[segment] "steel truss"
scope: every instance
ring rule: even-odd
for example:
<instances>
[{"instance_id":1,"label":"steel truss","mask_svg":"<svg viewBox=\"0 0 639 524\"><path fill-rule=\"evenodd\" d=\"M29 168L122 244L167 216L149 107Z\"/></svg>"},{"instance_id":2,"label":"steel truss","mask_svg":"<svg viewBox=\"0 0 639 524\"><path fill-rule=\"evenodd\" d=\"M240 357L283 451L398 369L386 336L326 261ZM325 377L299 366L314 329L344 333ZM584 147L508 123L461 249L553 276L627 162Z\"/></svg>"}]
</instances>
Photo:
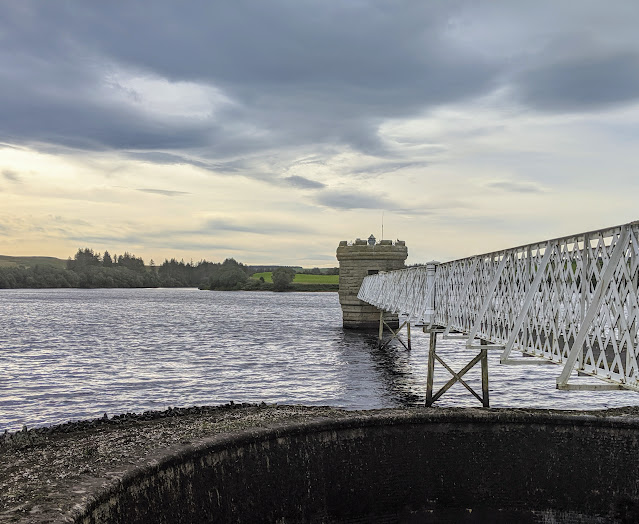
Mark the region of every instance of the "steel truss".
<instances>
[{"instance_id":1,"label":"steel truss","mask_svg":"<svg viewBox=\"0 0 639 524\"><path fill-rule=\"evenodd\" d=\"M557 389L629 389L639 391L639 299L639 221L443 263L432 262L424 266L366 276L357 297L387 312L407 315L410 321L422 321L431 328L441 327L444 338L462 334L468 348L476 338L486 341L479 344L501 349L501 364L556 363L564 366L557 380ZM575 372L602 380L601 384L581 383L573 377ZM536 359L513 357L513 350L525 356L540 357Z\"/></svg>"}]
</instances>

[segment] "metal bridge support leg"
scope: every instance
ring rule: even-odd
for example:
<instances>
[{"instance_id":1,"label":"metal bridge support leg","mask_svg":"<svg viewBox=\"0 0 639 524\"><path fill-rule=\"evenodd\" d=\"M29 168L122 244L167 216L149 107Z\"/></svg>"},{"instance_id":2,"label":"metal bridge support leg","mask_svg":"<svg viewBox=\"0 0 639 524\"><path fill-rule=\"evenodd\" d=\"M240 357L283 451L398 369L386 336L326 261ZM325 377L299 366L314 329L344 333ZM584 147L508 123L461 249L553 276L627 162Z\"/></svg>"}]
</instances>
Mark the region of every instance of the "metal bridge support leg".
<instances>
[{"instance_id":1,"label":"metal bridge support leg","mask_svg":"<svg viewBox=\"0 0 639 524\"><path fill-rule=\"evenodd\" d=\"M435 357L436 349L437 331L430 331L427 377L426 405L426 407L431 407L434 401L433 398L433 381L434 375Z\"/></svg>"},{"instance_id":2,"label":"metal bridge support leg","mask_svg":"<svg viewBox=\"0 0 639 524\"><path fill-rule=\"evenodd\" d=\"M405 349L409 350L411 349L410 328L410 324L409 320L404 321L396 330L387 323L384 319L384 310L380 310L380 317L378 339L378 348L383 349L391 342L396 339L398 341L403 345ZM400 334L405 325L407 328L408 343L407 344L400 338ZM391 336L384 341L384 327L388 328L391 334Z\"/></svg>"},{"instance_id":3,"label":"metal bridge support leg","mask_svg":"<svg viewBox=\"0 0 639 524\"><path fill-rule=\"evenodd\" d=\"M410 320L408 320L406 325L407 327L407 349L409 350L413 349L411 347L411 331Z\"/></svg>"},{"instance_id":4,"label":"metal bridge support leg","mask_svg":"<svg viewBox=\"0 0 639 524\"><path fill-rule=\"evenodd\" d=\"M471 359L459 372L455 372L436 352L436 341L437 331L431 329L428 362L426 402L426 407L430 407L452 386L457 382L464 386L474 397L482 403L483 407L489 407L488 355L488 348L490 347L487 341L481 340L480 346L471 346L480 350L478 354ZM477 364L481 364L482 395L480 396L462 377ZM451 379L435 393L433 393L434 370L436 360L452 375Z\"/></svg>"},{"instance_id":5,"label":"metal bridge support leg","mask_svg":"<svg viewBox=\"0 0 639 524\"><path fill-rule=\"evenodd\" d=\"M489 390L488 367L488 351L485 347L481 349L481 365L482 387L482 403L483 407L489 407ZM483 339L480 340L480 345L483 346L487 345L487 341Z\"/></svg>"}]
</instances>

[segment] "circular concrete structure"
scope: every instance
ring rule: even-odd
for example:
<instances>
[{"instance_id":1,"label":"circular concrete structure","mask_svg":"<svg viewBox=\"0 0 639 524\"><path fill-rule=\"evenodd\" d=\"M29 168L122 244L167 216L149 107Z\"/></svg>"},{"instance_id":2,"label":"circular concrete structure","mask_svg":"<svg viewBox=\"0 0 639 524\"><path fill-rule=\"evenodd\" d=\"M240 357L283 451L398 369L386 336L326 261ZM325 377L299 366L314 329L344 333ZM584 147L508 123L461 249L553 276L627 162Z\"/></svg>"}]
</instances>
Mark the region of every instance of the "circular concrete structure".
<instances>
[{"instance_id":1,"label":"circular concrete structure","mask_svg":"<svg viewBox=\"0 0 639 524\"><path fill-rule=\"evenodd\" d=\"M194 446L185 446L181 451L143 469L135 469L76 513L76 521L85 523L320 522L636 522L639 515L639 422L638 418L505 410L419 410L397 414L381 412L272 427L213 437Z\"/></svg>"}]
</instances>

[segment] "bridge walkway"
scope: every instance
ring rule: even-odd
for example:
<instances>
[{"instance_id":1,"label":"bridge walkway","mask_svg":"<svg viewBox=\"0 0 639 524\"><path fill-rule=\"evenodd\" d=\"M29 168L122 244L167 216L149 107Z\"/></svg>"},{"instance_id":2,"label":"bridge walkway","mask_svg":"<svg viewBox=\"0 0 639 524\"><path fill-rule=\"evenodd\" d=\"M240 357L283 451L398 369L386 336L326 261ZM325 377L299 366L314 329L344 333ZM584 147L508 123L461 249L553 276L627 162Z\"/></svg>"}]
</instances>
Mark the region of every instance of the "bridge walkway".
<instances>
[{"instance_id":1,"label":"bridge walkway","mask_svg":"<svg viewBox=\"0 0 639 524\"><path fill-rule=\"evenodd\" d=\"M627 389L639 391L639 221L544 241L442 263L432 262L422 266L370 275L365 278L359 291L358 298L384 311L407 316L410 323L422 322L433 335L435 348L437 336L464 338L467 347L476 347L481 353L493 348L501 351L500 363L506 364L554 363L563 366L556 383L558 389ZM580 381L579 376L596 377L599 383Z\"/></svg>"}]
</instances>

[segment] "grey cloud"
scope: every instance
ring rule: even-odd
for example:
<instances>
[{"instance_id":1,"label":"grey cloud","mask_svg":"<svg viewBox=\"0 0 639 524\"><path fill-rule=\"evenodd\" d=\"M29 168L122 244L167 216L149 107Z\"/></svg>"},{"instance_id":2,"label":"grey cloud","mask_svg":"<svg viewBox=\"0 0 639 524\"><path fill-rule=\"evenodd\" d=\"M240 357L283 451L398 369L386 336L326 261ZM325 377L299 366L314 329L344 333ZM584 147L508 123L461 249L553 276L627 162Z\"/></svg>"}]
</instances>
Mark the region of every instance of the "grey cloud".
<instances>
[{"instance_id":1,"label":"grey cloud","mask_svg":"<svg viewBox=\"0 0 639 524\"><path fill-rule=\"evenodd\" d=\"M7 169L3 169L2 172L2 177L11 182L19 182L22 180L21 179L20 175L16 172L12 170Z\"/></svg>"},{"instance_id":2,"label":"grey cloud","mask_svg":"<svg viewBox=\"0 0 639 524\"><path fill-rule=\"evenodd\" d=\"M134 235L129 234L117 235L79 235L76 233L67 237L70 240L83 245L99 245L106 246L116 244L120 245L131 246L130 250L133 251L137 248L160 248L164 249L169 248L177 251L184 250L193 250L206 251L222 249L238 251L245 251L245 248L229 244L221 244L217 242L205 241L196 241L186 240L178 235L168 234L152 234L148 236L144 234Z\"/></svg>"},{"instance_id":3,"label":"grey cloud","mask_svg":"<svg viewBox=\"0 0 639 524\"><path fill-rule=\"evenodd\" d=\"M388 145L378 135L379 124L386 120L420 115L437 106L464 101L508 85L524 104L543 111L585 111L636 100L639 84L636 31L620 41L615 53L602 54L592 33L584 37L589 43L581 52L577 43L562 44L560 55L550 47L530 58L546 31L527 31L531 26L551 23L551 35L564 34L596 26L582 22L603 19L610 29L610 8L593 3L541 5L510 3L488 6L462 1L439 2L383 1L259 2L155 1L151 10L145 2L44 2L24 0L0 6L0 142L21 145L45 144L90 150L121 150L134 159L165 164L190 164L210 171L251 176L244 162L235 160L286 148L322 151L347 146L374 156L389 154ZM214 88L232 101L207 115L174 119L138 108L144 96L110 74L123 70L177 82L191 82ZM488 27L468 46L451 36L470 15L469 28ZM637 12L626 5L627 21ZM110 87L118 96L101 96ZM322 163L322 154L308 161Z\"/></svg>"},{"instance_id":4,"label":"grey cloud","mask_svg":"<svg viewBox=\"0 0 639 524\"><path fill-rule=\"evenodd\" d=\"M125 234L119 235L115 234L103 235L90 234L84 235L74 232L66 237L72 241L85 244L101 244L103 245L111 243L124 243L125 245L138 246L145 245L149 243L152 243L153 239L148 239L145 241L143 235L137 235Z\"/></svg>"},{"instance_id":5,"label":"grey cloud","mask_svg":"<svg viewBox=\"0 0 639 524\"><path fill-rule=\"evenodd\" d=\"M263 235L269 235L281 233L313 233L315 229L299 224L267 223L255 223L248 225L244 225L238 224L221 219L212 219L207 221L205 227L194 232L201 234L208 234L223 231L249 233Z\"/></svg>"},{"instance_id":6,"label":"grey cloud","mask_svg":"<svg viewBox=\"0 0 639 524\"><path fill-rule=\"evenodd\" d=\"M207 220L205 227L196 231L190 231L190 233L195 232L199 234L209 234L222 231L227 232L231 232L252 233L254 228L237 224L220 219Z\"/></svg>"},{"instance_id":7,"label":"grey cloud","mask_svg":"<svg viewBox=\"0 0 639 524\"><path fill-rule=\"evenodd\" d=\"M405 169L411 167L426 167L430 164L426 162L386 162L355 169L351 172L354 174L360 174L369 177L384 175Z\"/></svg>"},{"instance_id":8,"label":"grey cloud","mask_svg":"<svg viewBox=\"0 0 639 524\"><path fill-rule=\"evenodd\" d=\"M308 157L302 158L297 160L292 164L294 165L326 165L326 163L322 157L318 156L310 156Z\"/></svg>"},{"instance_id":9,"label":"grey cloud","mask_svg":"<svg viewBox=\"0 0 639 524\"><path fill-rule=\"evenodd\" d=\"M222 219L210 219L200 226L189 229L149 230L142 232L131 233L127 232L98 235L93 234L81 235L76 232L67 238L76 242L99 244L104 245L115 244L131 246L131 250L136 246L155 247L169 247L177 249L234 249L242 252L248 249L237 247L230 243L220 244L218 239L226 233L242 233L262 235L274 235L280 233L315 233L314 229L297 224L271 223L259 223L247 225L243 225Z\"/></svg>"},{"instance_id":10,"label":"grey cloud","mask_svg":"<svg viewBox=\"0 0 639 524\"><path fill-rule=\"evenodd\" d=\"M519 96L524 103L536 109L547 111L590 111L639 100L639 52L623 52L604 56L583 55L562 60L555 63L547 63L525 71L518 76L515 83Z\"/></svg>"},{"instance_id":11,"label":"grey cloud","mask_svg":"<svg viewBox=\"0 0 639 524\"><path fill-rule=\"evenodd\" d=\"M158 245L161 247L169 247L178 251L185 250L204 252L214 250L226 250L235 253L242 253L251 252L253 251L246 248L247 247L231 244L221 244L216 241L214 242L204 242L190 241L178 238L176 239L171 239L170 243L166 242Z\"/></svg>"},{"instance_id":12,"label":"grey cloud","mask_svg":"<svg viewBox=\"0 0 639 524\"><path fill-rule=\"evenodd\" d=\"M247 162L241 160L213 163L206 162L171 153L156 151L151 151L147 152L128 152L126 156L146 162L164 165L191 165L219 174L237 174L255 180L278 186L291 186L304 189L324 188L325 184L299 176L293 176L282 178L278 177L273 173L252 170ZM154 192L171 196L175 194L183 194L180 192L164 192L160 190L144 189L138 189L139 191Z\"/></svg>"},{"instance_id":13,"label":"grey cloud","mask_svg":"<svg viewBox=\"0 0 639 524\"><path fill-rule=\"evenodd\" d=\"M156 194L169 197L176 196L187 195L191 193L187 192L179 191L166 190L147 188L139 188L135 190L138 191L152 194Z\"/></svg>"},{"instance_id":14,"label":"grey cloud","mask_svg":"<svg viewBox=\"0 0 639 524\"><path fill-rule=\"evenodd\" d=\"M283 180L286 184L297 188L304 189L320 189L325 187L325 184L315 181L301 176L293 176L285 177Z\"/></svg>"},{"instance_id":15,"label":"grey cloud","mask_svg":"<svg viewBox=\"0 0 639 524\"><path fill-rule=\"evenodd\" d=\"M5 148L17 150L19 150L22 148L18 147L14 146L14 145L3 142L0 141L0 148Z\"/></svg>"},{"instance_id":16,"label":"grey cloud","mask_svg":"<svg viewBox=\"0 0 639 524\"><path fill-rule=\"evenodd\" d=\"M125 154L130 158L145 162L164 165L190 165L210 171L219 174L232 174L241 173L247 176L251 176L248 172L250 166L247 162L241 159L221 162L210 162L177 154L160 151L139 151L133 152L129 151ZM258 178L263 178L259 175L254 175Z\"/></svg>"},{"instance_id":17,"label":"grey cloud","mask_svg":"<svg viewBox=\"0 0 639 524\"><path fill-rule=\"evenodd\" d=\"M318 193L314 198L315 202L320 205L331 208L341 210L364 209L374 209L392 212L400 215L415 216L429 216L437 206L426 205L418 207L413 207L409 208L403 207L397 203L384 197L359 191L346 192L346 191L325 190Z\"/></svg>"},{"instance_id":18,"label":"grey cloud","mask_svg":"<svg viewBox=\"0 0 639 524\"><path fill-rule=\"evenodd\" d=\"M394 203L382 197L358 191L349 192L341 191L328 190L320 193L315 197L315 201L319 204L328 207L336 209L377 209L381 210L388 209L392 209L397 207Z\"/></svg>"},{"instance_id":19,"label":"grey cloud","mask_svg":"<svg viewBox=\"0 0 639 524\"><path fill-rule=\"evenodd\" d=\"M167 165L191 165L209 170L214 170L215 166L211 164L195 159L189 159L184 156L160 151L146 151L144 152L127 152L126 154L131 158L145 162Z\"/></svg>"},{"instance_id":20,"label":"grey cloud","mask_svg":"<svg viewBox=\"0 0 639 524\"><path fill-rule=\"evenodd\" d=\"M258 170L247 170L241 173L241 175L248 178L266 183L273 185L280 186L284 186L282 179L275 174L270 172L266 172Z\"/></svg>"},{"instance_id":21,"label":"grey cloud","mask_svg":"<svg viewBox=\"0 0 639 524\"><path fill-rule=\"evenodd\" d=\"M4 102L0 110L0 139L12 143L45 142L86 149L192 150L206 158L227 158L274 147L314 144L346 144L374 155L385 150L377 135L376 126L383 118L410 115L423 108L484 93L493 88L501 66L459 50L445 39L446 22L457 4L424 4L408 2L391 6L383 2L348 4L336 1L306 4L280 1L214 3L195 0L187 5L158 0L151 9L141 4L104 3L79 6L73 3L52 5L26 1L16 7L7 3L0 8L0 94ZM94 94L105 82L105 72L117 65L176 81L196 82L218 87L236 103L200 120L167 121ZM129 93L135 101L140 96L123 84L117 89Z\"/></svg>"},{"instance_id":22,"label":"grey cloud","mask_svg":"<svg viewBox=\"0 0 639 524\"><path fill-rule=\"evenodd\" d=\"M412 216L419 216L421 217L426 216L430 216L434 214L434 209L426 207L420 208L416 207L414 208L397 208L389 210L399 215Z\"/></svg>"},{"instance_id":23,"label":"grey cloud","mask_svg":"<svg viewBox=\"0 0 639 524\"><path fill-rule=\"evenodd\" d=\"M498 189L509 192L524 193L545 193L544 189L538 185L534 183L527 182L509 181L493 181L485 184L486 187Z\"/></svg>"},{"instance_id":24,"label":"grey cloud","mask_svg":"<svg viewBox=\"0 0 639 524\"><path fill-rule=\"evenodd\" d=\"M277 176L275 173L256 170L252 171L247 169L240 174L242 176L276 186L289 188L292 187L300 189L321 189L325 187L325 184L300 176L296 175L285 177Z\"/></svg>"},{"instance_id":25,"label":"grey cloud","mask_svg":"<svg viewBox=\"0 0 639 524\"><path fill-rule=\"evenodd\" d=\"M50 222L57 223L65 225L78 226L86 226L93 227L92 223L86 220L79 218L69 218L64 216L56 215L48 215L47 219Z\"/></svg>"},{"instance_id":26,"label":"grey cloud","mask_svg":"<svg viewBox=\"0 0 639 524\"><path fill-rule=\"evenodd\" d=\"M408 218L419 218L435 216L451 213L458 209L467 208L468 204L464 201L452 200L438 200L431 202L415 199L413 207L406 207L394 201L381 196L357 191L352 192L325 190L320 192L313 198L316 203L323 206L338 210L375 209L381 211L385 211Z\"/></svg>"}]
</instances>

